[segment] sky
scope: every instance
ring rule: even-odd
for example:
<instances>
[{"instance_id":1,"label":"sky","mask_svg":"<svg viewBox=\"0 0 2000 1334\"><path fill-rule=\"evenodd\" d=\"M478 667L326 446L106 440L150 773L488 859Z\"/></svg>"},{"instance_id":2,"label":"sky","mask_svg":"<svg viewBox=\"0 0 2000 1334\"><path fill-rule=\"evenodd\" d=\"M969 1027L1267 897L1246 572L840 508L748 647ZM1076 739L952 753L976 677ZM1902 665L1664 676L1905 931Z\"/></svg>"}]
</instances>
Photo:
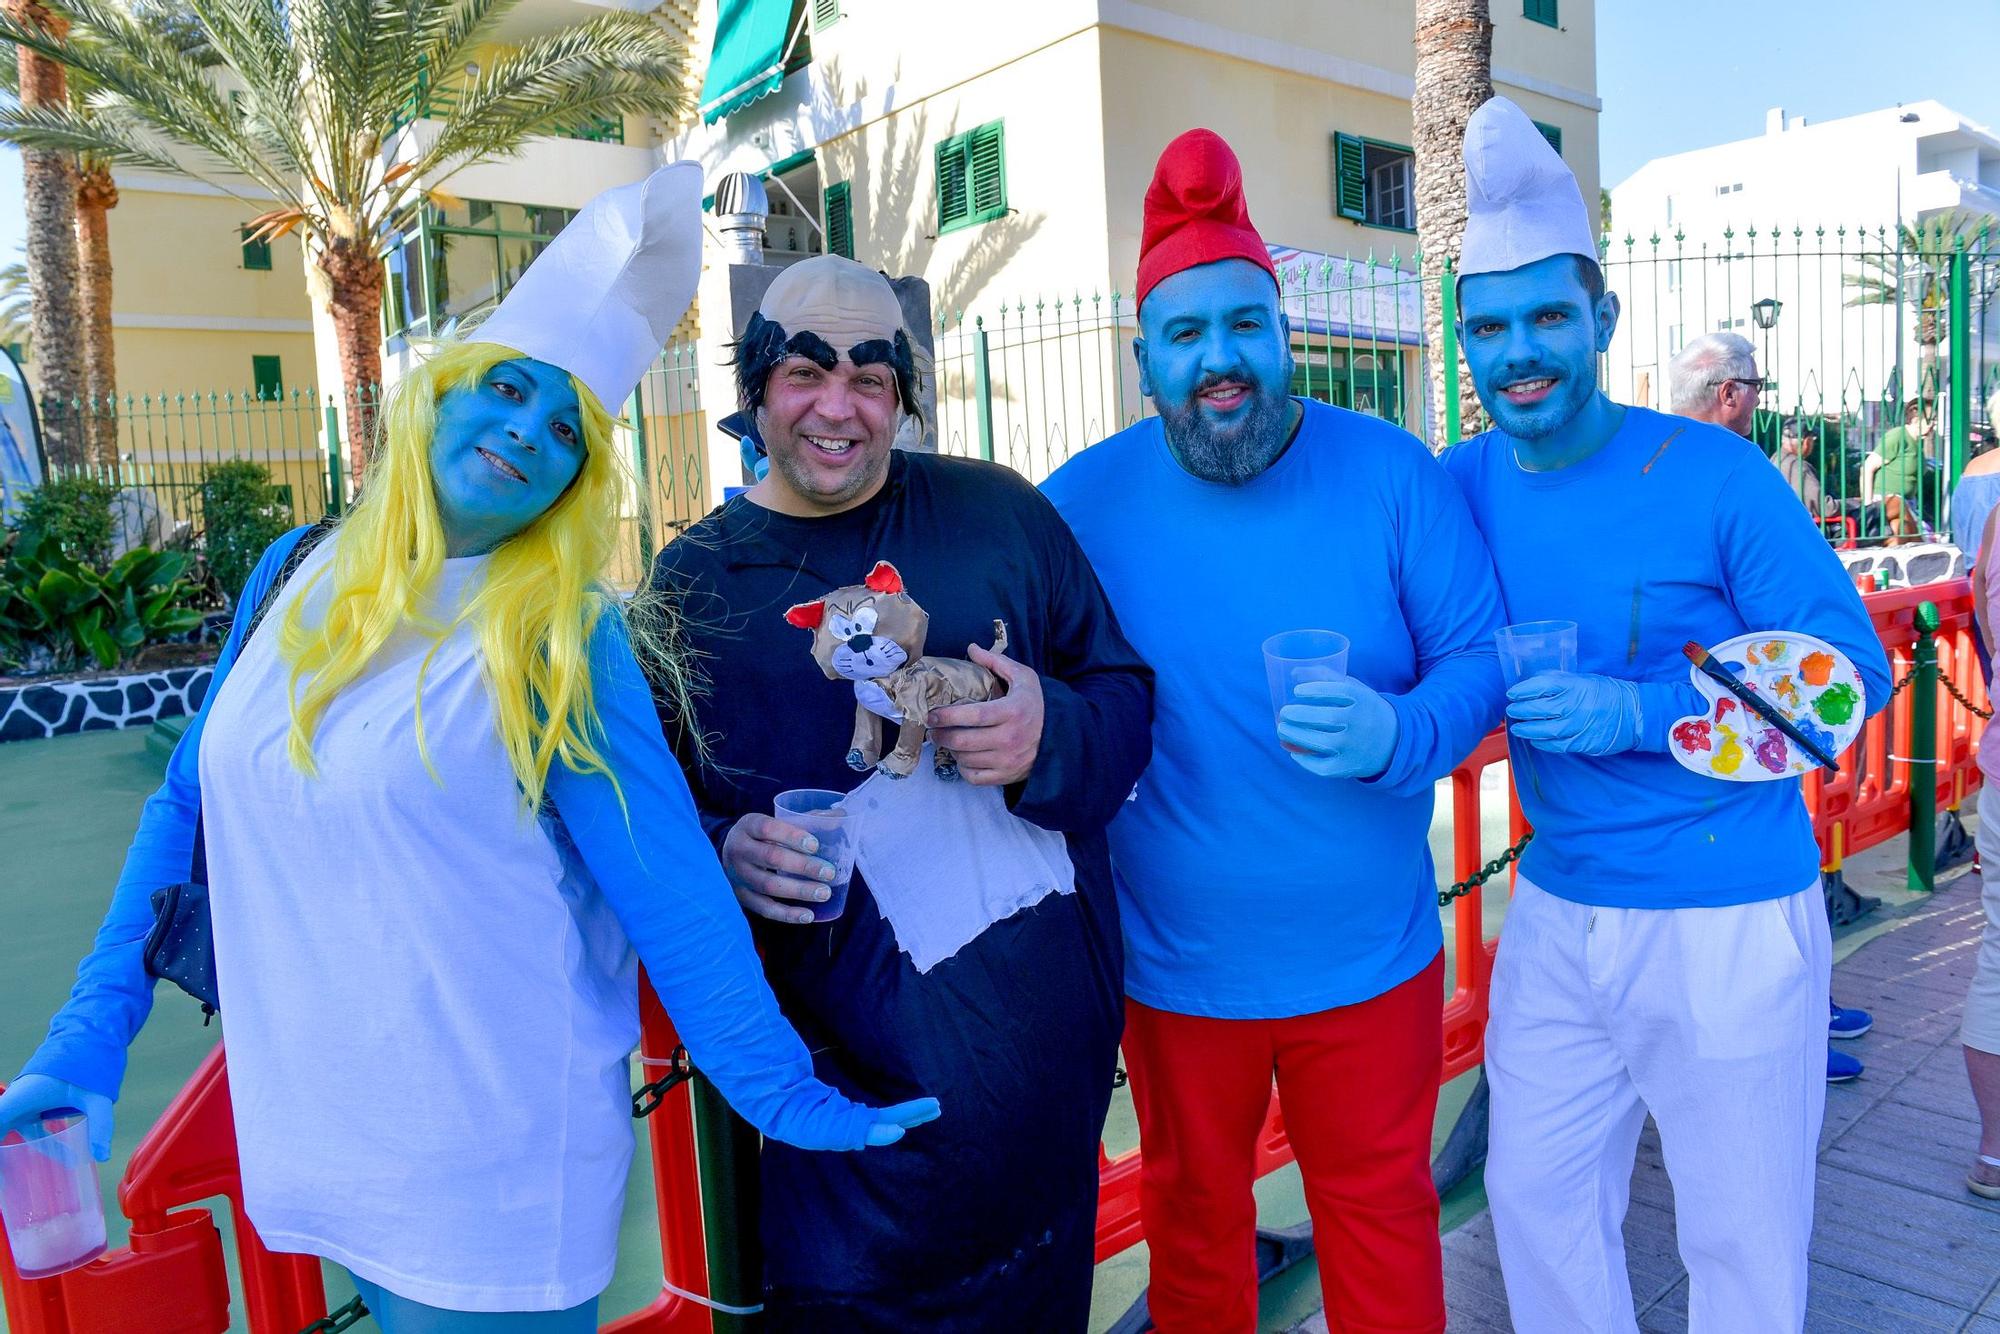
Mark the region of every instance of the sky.
<instances>
[{"instance_id":1,"label":"sky","mask_svg":"<svg viewBox=\"0 0 2000 1334\"><path fill-rule=\"evenodd\" d=\"M1602 99L1600 177L1609 188L1654 157L1762 134L1766 109L1777 106L1816 121L1932 98L1992 130L2000 125L2000 0L1691 0L1596 0L1599 94ZM10 262L21 244L24 227L18 153L0 146L0 263ZM1490 0L1496 8L1519 0Z\"/></svg>"}]
</instances>

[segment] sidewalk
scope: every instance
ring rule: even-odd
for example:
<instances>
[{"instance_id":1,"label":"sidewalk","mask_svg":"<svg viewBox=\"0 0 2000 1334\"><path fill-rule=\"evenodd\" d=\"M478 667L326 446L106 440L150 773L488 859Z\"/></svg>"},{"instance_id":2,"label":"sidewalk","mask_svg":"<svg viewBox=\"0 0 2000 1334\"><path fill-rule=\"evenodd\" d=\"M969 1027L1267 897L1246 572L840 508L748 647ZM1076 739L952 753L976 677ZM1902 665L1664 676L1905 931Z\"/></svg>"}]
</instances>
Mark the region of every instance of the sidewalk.
<instances>
[{"instance_id":1,"label":"sidewalk","mask_svg":"<svg viewBox=\"0 0 2000 1334\"><path fill-rule=\"evenodd\" d=\"M1833 993L1843 1004L1873 1011L1875 1029L1859 1041L1840 1044L1867 1064L1860 1081L1830 1088L1819 1165L1808 1330L1927 1331L2000 1334L2000 1205L1971 1196L1963 1184L1976 1145L1977 1123L1957 1034L1982 922L1978 878L1962 869L1941 884L1935 896L1911 902L1836 944L1855 948L1835 966ZM1625 1233L1640 1327L1648 1332L1687 1330L1687 1277L1675 1248L1672 1193L1650 1123L1639 1151ZM1453 1334L1511 1330L1488 1214L1483 1211L1444 1240L1447 1303ZM1323 1312L1297 1327L1297 1334L1324 1334ZM1878 874L1894 874L1894 861L1877 862Z\"/></svg>"}]
</instances>

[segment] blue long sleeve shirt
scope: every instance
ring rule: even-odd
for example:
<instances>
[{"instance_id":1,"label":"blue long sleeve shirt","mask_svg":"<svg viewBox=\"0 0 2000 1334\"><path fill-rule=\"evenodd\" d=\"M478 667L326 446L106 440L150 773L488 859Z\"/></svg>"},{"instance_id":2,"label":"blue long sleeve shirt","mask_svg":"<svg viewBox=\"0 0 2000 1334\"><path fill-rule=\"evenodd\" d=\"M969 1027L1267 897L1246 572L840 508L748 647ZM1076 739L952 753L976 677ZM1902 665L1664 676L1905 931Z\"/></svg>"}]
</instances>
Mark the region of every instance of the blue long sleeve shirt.
<instances>
[{"instance_id":1,"label":"blue long sleeve shirt","mask_svg":"<svg viewBox=\"0 0 2000 1334\"><path fill-rule=\"evenodd\" d=\"M806 1046L784 1019L762 975L748 929L700 824L681 770L661 733L649 685L633 655L621 617L607 610L591 640L593 694L601 725L600 754L619 781L555 764L547 790L563 829L621 924L696 1062L744 1117L775 1138L812 1148L861 1148L875 1116L816 1078ZM127 1045L147 1018L153 988L140 954L153 920L151 893L189 875L199 800L198 752L207 711L241 650L242 616L222 649L207 696L170 760L165 783L147 803L104 924L70 995L25 1071L52 1075L115 1098L124 1074ZM288 534L266 552L247 585L238 607L256 607L303 529Z\"/></svg>"},{"instance_id":2,"label":"blue long sleeve shirt","mask_svg":"<svg viewBox=\"0 0 2000 1334\"><path fill-rule=\"evenodd\" d=\"M1489 559L1460 495L1415 438L1375 418L1308 401L1294 443L1262 476L1236 487L1193 478L1174 460L1157 419L1147 420L1081 453L1043 484L1094 565L1126 634L1156 673L1152 763L1110 831L1125 939L1127 993L1142 1003L1172 1012L1226 1018L1284 1018L1373 998L1416 975L1442 948L1428 835L1434 787L1498 720L1503 706L1492 635L1503 619ZM1279 747L1260 646L1272 634L1302 627L1336 630L1351 639L1350 674L1384 693L1398 718L1398 741L1386 772L1369 782L1311 775Z\"/></svg>"},{"instance_id":3,"label":"blue long sleeve shirt","mask_svg":"<svg viewBox=\"0 0 2000 1334\"><path fill-rule=\"evenodd\" d=\"M1723 428L1629 406L1619 430L1596 454L1564 469L1532 473L1519 465L1511 439L1491 430L1446 451L1445 468L1461 485L1492 553L1511 623L1560 618L1578 623L1578 670L1639 683L1642 733L1639 749L1605 757L1560 754L1513 744L1517 790L1537 835L1523 856L1522 872L1541 888L1574 901L1601 906L1663 908L1731 905L1794 894L1815 882L1820 860L1797 778L1739 784L1694 774L1666 753L1672 724L1706 709L1681 648L1690 639L1711 647L1746 631L1789 630L1815 635L1851 658L1861 672L1869 714L1886 705L1890 687L1886 657L1862 603L1830 547L1780 475L1753 445Z\"/></svg>"}]
</instances>

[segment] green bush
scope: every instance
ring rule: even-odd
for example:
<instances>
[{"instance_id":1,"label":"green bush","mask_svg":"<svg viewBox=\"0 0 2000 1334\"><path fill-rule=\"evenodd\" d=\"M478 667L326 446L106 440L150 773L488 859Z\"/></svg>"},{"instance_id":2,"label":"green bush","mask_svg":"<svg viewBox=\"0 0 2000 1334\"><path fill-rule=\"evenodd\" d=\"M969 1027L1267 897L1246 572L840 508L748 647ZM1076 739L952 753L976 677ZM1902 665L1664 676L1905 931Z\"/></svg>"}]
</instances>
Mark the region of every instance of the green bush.
<instances>
[{"instance_id":1,"label":"green bush","mask_svg":"<svg viewBox=\"0 0 2000 1334\"><path fill-rule=\"evenodd\" d=\"M90 662L107 671L132 658L145 646L200 627L199 586L184 577L192 558L184 553L135 548L104 569L76 561L42 532L23 530L0 539L0 663L35 670L76 668Z\"/></svg>"},{"instance_id":2,"label":"green bush","mask_svg":"<svg viewBox=\"0 0 2000 1334\"><path fill-rule=\"evenodd\" d=\"M50 477L24 497L16 527L25 534L34 533L73 559L88 565L102 566L108 559L115 524L111 506L118 490L113 483L93 477L72 475Z\"/></svg>"},{"instance_id":3,"label":"green bush","mask_svg":"<svg viewBox=\"0 0 2000 1334\"><path fill-rule=\"evenodd\" d=\"M266 548L292 526L289 505L263 465L242 460L223 463L209 470L201 486L202 545L210 575L225 596L233 600L240 592Z\"/></svg>"}]
</instances>

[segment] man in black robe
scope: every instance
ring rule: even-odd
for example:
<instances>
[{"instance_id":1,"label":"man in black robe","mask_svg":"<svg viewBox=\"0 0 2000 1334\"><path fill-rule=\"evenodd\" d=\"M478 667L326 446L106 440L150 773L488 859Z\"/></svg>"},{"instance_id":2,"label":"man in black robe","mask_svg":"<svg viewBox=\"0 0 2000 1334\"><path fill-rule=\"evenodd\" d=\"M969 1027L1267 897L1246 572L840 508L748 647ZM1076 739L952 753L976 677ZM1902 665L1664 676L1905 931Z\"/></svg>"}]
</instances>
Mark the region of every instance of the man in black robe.
<instances>
[{"instance_id":1,"label":"man in black robe","mask_svg":"<svg viewBox=\"0 0 2000 1334\"><path fill-rule=\"evenodd\" d=\"M768 1141L762 1149L761 1223L767 1328L776 1331L1082 1331L1090 1304L1100 1135L1113 1084L1122 1008L1121 945L1104 832L1150 757L1151 673L1121 634L1092 569L1058 514L1025 480L998 465L891 449L901 418L918 411L911 348L888 280L849 260L818 256L781 274L737 347L739 394L771 457L770 473L661 552L653 583L673 596L705 678L692 719L664 719L686 766L699 809L755 929L772 986L829 1084L872 1102L936 1095L943 1115L893 1148L865 1155L800 1152ZM1075 884L989 921L947 957L915 963L859 870L838 919L813 925L811 905L826 894L803 832L771 818L776 793L806 786L849 792L864 780L849 763L857 694L847 681L828 680L786 610L862 580L886 560L929 615L928 654L969 657L1001 678L1001 697L931 714L934 742L954 753L961 782L1000 789L1012 817L1063 837ZM971 887L943 878L915 898L965 896ZM997 618L1009 635L1004 657L986 653ZM922 836L945 848L956 832L945 820ZM907 892L890 913L914 912Z\"/></svg>"}]
</instances>

